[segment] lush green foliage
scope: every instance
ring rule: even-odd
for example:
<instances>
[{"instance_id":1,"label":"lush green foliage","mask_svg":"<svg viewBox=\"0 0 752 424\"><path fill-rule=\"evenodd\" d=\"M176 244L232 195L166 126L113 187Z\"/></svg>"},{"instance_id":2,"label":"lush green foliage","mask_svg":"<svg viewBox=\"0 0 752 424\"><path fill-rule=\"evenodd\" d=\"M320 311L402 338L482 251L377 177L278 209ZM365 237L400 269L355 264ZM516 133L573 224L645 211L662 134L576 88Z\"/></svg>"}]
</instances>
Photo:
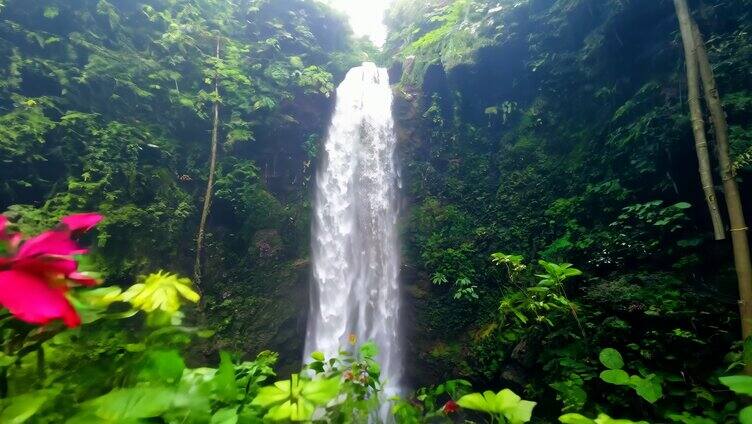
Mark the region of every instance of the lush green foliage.
<instances>
[{"instance_id":1,"label":"lush green foliage","mask_svg":"<svg viewBox=\"0 0 752 424\"><path fill-rule=\"evenodd\" d=\"M61 215L80 210L98 210L108 217L98 233L93 265L110 281L123 284L162 267L186 273L192 269L196 231L207 177L214 81L218 82L220 101L220 148L216 184L205 248L207 277L201 288L211 322L219 332L215 343L233 346L251 354L270 347L289 348L281 353L283 363L299 362L303 341L291 343L286 332L276 327L286 320L295 321L305 308L298 306L297 270L307 254L308 222L308 182L312 174L309 140L321 140L328 120L334 86L350 66L359 62L370 47L360 40L353 40L344 18L318 2L306 0L169 0L35 0L4 0L0 20L0 209L10 209L9 215L27 232L36 232L53 224ZM221 320L237 311L229 299L255 304L239 322L258 322L258 345L239 340ZM272 295L265 282L276 281L280 295ZM279 315L268 315L259 305L269 304Z\"/></svg>"},{"instance_id":2,"label":"lush green foliage","mask_svg":"<svg viewBox=\"0 0 752 424\"><path fill-rule=\"evenodd\" d=\"M389 13L390 37L386 48L396 74L401 75L400 125L410 221L405 230L409 303L414 304L416 328L409 358L415 358L416 380L429 387L449 378L461 378L484 390L508 387L539 403L536 414L553 421L563 408L571 422L595 422L621 415L653 422L722 422L734 420L734 400L719 388L717 377L738 367L735 276L728 243L713 242L696 167L686 103L683 57L672 2L576 0L439 0L431 2L398 1ZM711 57L730 125L734 159L740 182L749 179L746 156L750 139L750 2L739 0L721 3L691 2ZM625 364L604 371L598 355L606 347L620 351ZM571 261L583 274L555 283L567 271L551 268Z\"/></svg>"},{"instance_id":3,"label":"lush green foliage","mask_svg":"<svg viewBox=\"0 0 752 424\"><path fill-rule=\"evenodd\" d=\"M390 37L384 54L399 80L397 102L407 208L404 280L414 326L407 356L409 375L423 388L392 403L397 422L497 422L631 423L611 416L656 422L692 423L752 422L749 378L741 375L733 270L727 244L712 242L693 155L675 16L669 0L400 0L389 11ZM300 369L310 208L308 191L337 82L348 67L377 52L363 40L352 40L342 18L318 2L307 0L0 0L0 207L24 233L37 233L73 210L99 210L108 217L94 239L94 254L79 263L115 285L68 293L85 326L69 331L58 325L34 327L0 315L0 422L83 422L250 423L277 420L363 423L378 410L381 387L375 345L354 343L335 359L317 353ZM752 1L733 1L691 3L706 39L728 117L734 168L741 183L752 173ZM209 105L219 100L221 149L206 251L206 282L200 289L161 268L184 272L190 269L197 212L207 177Z\"/></svg>"},{"instance_id":4,"label":"lush green foliage","mask_svg":"<svg viewBox=\"0 0 752 424\"><path fill-rule=\"evenodd\" d=\"M16 238L17 232L8 232L6 219L1 222L3 305L8 308L0 318L0 349L0 418L5 422L124 423L158 419L166 423L249 423L269 421L309 421L314 420L336 422L363 422L379 404L379 367L375 360L378 350L372 343L362 343L355 354L343 351L339 357L328 359L317 351L302 372L270 385L278 355L263 351L253 362L236 362L230 354L220 351L218 368L188 367L182 353L197 337L210 337L213 333L183 325L183 306L200 301L189 279L163 272L148 275L124 291L116 286L91 288L59 286L60 280L77 279L89 285L97 283L87 275L70 272L57 275L59 269L77 268L85 260L71 252L82 252L70 237L100 222L101 215L87 214L67 218L61 222L65 229L48 231L33 237ZM55 305L37 301L19 302L13 299L29 297L49 285L62 291L48 294L73 303L80 319L68 320L64 314L40 324L34 311L42 313ZM29 285L17 275L24 273L39 280L40 285ZM66 328L56 318L65 319Z\"/></svg>"}]
</instances>

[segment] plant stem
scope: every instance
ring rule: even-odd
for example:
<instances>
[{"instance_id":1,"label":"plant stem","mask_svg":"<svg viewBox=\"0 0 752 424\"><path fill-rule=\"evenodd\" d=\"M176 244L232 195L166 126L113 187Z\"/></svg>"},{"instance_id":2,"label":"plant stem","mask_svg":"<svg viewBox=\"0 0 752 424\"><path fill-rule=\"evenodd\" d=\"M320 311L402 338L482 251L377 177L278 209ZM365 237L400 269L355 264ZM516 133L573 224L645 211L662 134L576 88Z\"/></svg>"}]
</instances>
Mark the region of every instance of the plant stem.
<instances>
[{"instance_id":1,"label":"plant stem","mask_svg":"<svg viewBox=\"0 0 752 424\"><path fill-rule=\"evenodd\" d=\"M197 289L201 292L201 261L206 224L211 206L213 188L217 157L218 137L219 107L219 76L217 71L214 80L213 124L211 139L211 146L210 167L199 228L197 237L196 254L194 269L194 281ZM216 42L216 59L219 60L220 54L220 39L218 35Z\"/></svg>"}]
</instances>

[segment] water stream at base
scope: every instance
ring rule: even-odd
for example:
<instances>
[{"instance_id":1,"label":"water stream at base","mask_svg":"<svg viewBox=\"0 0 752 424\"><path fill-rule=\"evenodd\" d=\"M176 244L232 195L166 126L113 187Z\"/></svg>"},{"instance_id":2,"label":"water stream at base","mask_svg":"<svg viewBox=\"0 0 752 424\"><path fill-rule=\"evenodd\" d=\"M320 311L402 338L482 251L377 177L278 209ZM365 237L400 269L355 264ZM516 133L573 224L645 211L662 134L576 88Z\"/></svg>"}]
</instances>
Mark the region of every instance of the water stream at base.
<instances>
[{"instance_id":1,"label":"water stream at base","mask_svg":"<svg viewBox=\"0 0 752 424\"><path fill-rule=\"evenodd\" d=\"M403 369L399 323L400 296L398 278L400 259L396 225L398 216L397 197L398 176L394 161L396 138L392 113L392 95L387 72L370 62L350 70L337 91L336 107L324 146L325 156L317 175L312 244L313 282L305 351L307 359L313 351L321 351L329 357L336 356L339 349L347 347L350 335L354 335L360 343L371 339L378 345L385 399L401 391Z\"/></svg>"}]
</instances>

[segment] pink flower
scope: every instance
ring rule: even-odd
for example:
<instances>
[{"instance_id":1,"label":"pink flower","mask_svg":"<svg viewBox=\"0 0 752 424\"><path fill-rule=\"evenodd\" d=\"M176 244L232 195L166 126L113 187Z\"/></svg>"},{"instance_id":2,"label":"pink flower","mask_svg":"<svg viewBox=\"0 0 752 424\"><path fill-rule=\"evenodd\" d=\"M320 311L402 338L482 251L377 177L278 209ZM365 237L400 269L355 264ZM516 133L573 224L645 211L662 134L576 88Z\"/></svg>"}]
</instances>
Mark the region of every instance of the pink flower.
<instances>
[{"instance_id":1,"label":"pink flower","mask_svg":"<svg viewBox=\"0 0 752 424\"><path fill-rule=\"evenodd\" d=\"M80 317L64 295L73 284L90 286L97 284L96 280L79 272L77 263L74 259L74 255L86 253L85 249L80 248L71 237L73 231L85 231L92 228L102 219L101 215L93 214L80 214L63 218L62 230L48 231L26 240L21 244L21 234L4 235L8 220L0 217L0 233L10 242L10 257L0 257L0 305L6 308L19 319L32 324L42 325L58 319L62 320L67 326L74 327L80 325Z\"/></svg>"},{"instance_id":2,"label":"pink flower","mask_svg":"<svg viewBox=\"0 0 752 424\"><path fill-rule=\"evenodd\" d=\"M69 327L76 327L81 323L80 318L75 310L66 299L64 287L53 288L42 278L34 274L13 270L0 272L0 303L19 319L32 324L43 325L60 318Z\"/></svg>"},{"instance_id":3,"label":"pink flower","mask_svg":"<svg viewBox=\"0 0 752 424\"><path fill-rule=\"evenodd\" d=\"M103 216L96 213L81 213L68 216L61 219L62 223L67 226L70 231L75 232L81 231L85 232L90 230L93 228L103 220Z\"/></svg>"},{"instance_id":4,"label":"pink flower","mask_svg":"<svg viewBox=\"0 0 752 424\"><path fill-rule=\"evenodd\" d=\"M23 243L15 256L15 260L19 260L44 256L69 256L77 254L85 254L87 251L78 247L78 245L70 238L71 234L67 231L47 231L37 236L30 238Z\"/></svg>"},{"instance_id":5,"label":"pink flower","mask_svg":"<svg viewBox=\"0 0 752 424\"><path fill-rule=\"evenodd\" d=\"M454 400L450 400L445 403L445 404L441 409L441 410L444 414L448 414L455 413L459 411L460 407Z\"/></svg>"}]
</instances>

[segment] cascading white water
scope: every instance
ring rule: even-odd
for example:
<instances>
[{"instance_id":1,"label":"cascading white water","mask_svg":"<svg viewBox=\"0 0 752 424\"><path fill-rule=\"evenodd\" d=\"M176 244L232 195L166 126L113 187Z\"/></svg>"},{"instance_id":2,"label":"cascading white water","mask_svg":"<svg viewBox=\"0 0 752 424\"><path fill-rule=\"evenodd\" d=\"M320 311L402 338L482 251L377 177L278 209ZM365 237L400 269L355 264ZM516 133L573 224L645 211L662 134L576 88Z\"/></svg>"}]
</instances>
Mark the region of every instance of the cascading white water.
<instances>
[{"instance_id":1,"label":"cascading white water","mask_svg":"<svg viewBox=\"0 0 752 424\"><path fill-rule=\"evenodd\" d=\"M351 69L337 91L336 108L324 147L326 155L317 175L312 247L313 282L305 351L307 357L314 351L321 351L329 357L336 355L340 348L346 348L351 334L360 342L372 340L378 344L382 378L387 396L400 393L402 365L399 318L400 296L398 284L399 250L396 226L398 211L396 198L398 177L394 161L396 138L392 113L392 94L386 70L378 68L372 63L365 63L360 67Z\"/></svg>"}]
</instances>

